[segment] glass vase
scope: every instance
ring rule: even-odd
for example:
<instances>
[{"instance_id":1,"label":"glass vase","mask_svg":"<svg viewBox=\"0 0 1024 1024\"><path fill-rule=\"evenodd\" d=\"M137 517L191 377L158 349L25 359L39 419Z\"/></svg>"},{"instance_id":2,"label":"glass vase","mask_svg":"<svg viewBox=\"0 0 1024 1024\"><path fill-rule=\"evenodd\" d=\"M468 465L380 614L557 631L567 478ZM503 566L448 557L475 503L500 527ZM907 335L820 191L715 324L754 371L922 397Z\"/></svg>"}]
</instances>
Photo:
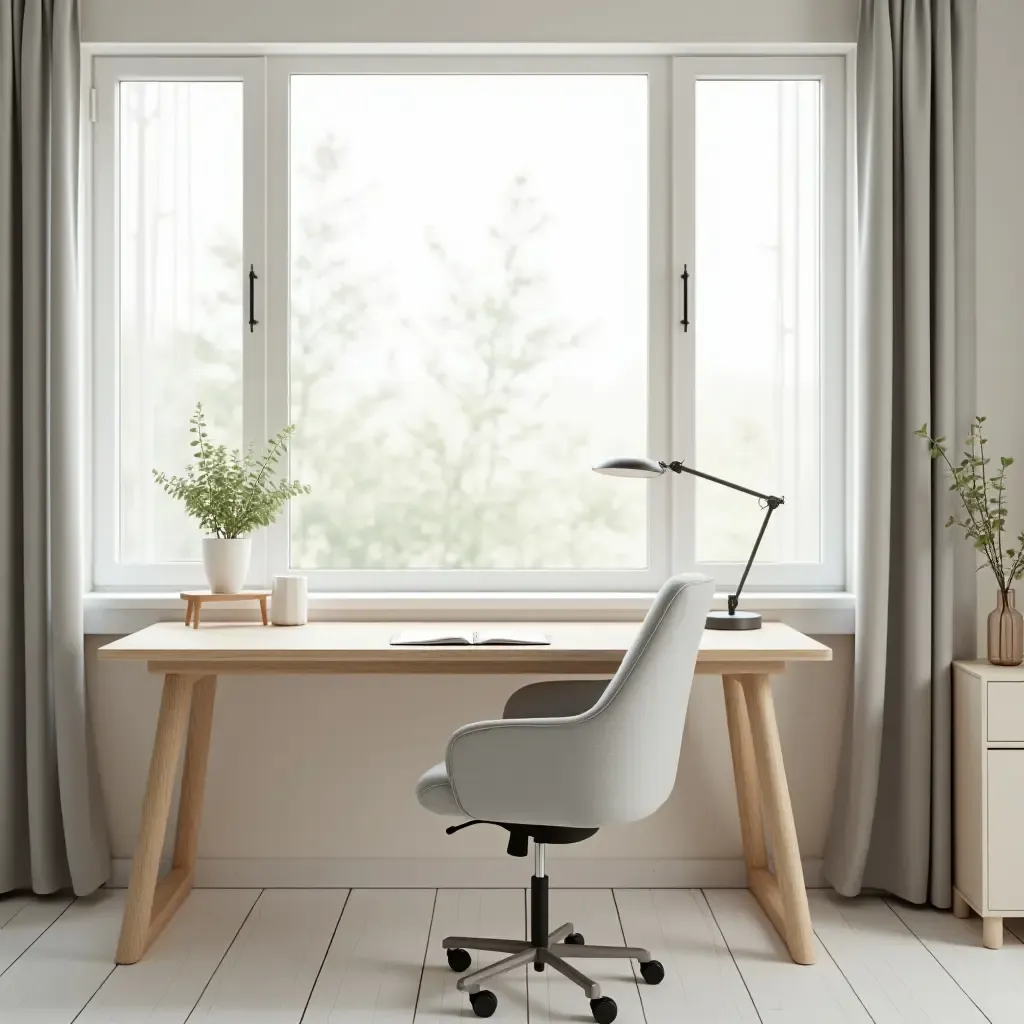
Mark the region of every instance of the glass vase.
<instances>
[{"instance_id":1,"label":"glass vase","mask_svg":"<svg viewBox=\"0 0 1024 1024\"><path fill-rule=\"evenodd\" d=\"M1024 659L1024 615L1015 607L1015 591L1011 589L1005 592L997 591L996 607L988 616L988 659L993 665L1010 666L1020 665Z\"/></svg>"}]
</instances>

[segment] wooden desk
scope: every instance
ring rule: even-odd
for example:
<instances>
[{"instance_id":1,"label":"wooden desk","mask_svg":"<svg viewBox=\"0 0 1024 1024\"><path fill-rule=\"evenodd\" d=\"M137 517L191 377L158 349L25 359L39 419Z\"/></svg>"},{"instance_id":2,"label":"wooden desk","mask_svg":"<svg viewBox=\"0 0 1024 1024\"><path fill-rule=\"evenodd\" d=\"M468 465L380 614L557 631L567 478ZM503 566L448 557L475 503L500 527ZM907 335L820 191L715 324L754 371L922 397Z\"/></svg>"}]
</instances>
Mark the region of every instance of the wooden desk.
<instances>
[{"instance_id":1,"label":"wooden desk","mask_svg":"<svg viewBox=\"0 0 1024 1024\"><path fill-rule=\"evenodd\" d=\"M101 658L147 661L149 670L165 677L127 900L116 957L118 964L136 963L182 903L192 886L218 674L515 674L520 675L613 674L637 632L640 622L520 622L511 627L542 629L552 637L549 647L390 647L387 639L399 629L431 626L427 623L363 622L320 622L292 628L268 628L255 624L208 624L196 631L177 623L159 623L100 648ZM760 631L736 632L704 631L696 673L722 675L748 885L798 964L814 962L813 936L793 815L774 710L770 676L783 672L788 661L831 661L831 649L780 623L766 623ZM169 819L175 773L183 744L185 751L172 869L158 881L159 860ZM774 854L775 874L768 867L767 840Z\"/></svg>"}]
</instances>

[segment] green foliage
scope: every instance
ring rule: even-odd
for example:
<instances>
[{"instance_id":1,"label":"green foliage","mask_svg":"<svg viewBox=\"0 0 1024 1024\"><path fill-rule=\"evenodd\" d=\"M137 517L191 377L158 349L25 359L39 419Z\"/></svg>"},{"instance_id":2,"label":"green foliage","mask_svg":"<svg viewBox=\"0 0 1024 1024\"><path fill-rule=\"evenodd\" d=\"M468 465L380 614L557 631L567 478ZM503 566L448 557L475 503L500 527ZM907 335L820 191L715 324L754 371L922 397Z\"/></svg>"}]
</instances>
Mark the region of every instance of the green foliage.
<instances>
[{"instance_id":1,"label":"green foliage","mask_svg":"<svg viewBox=\"0 0 1024 1024\"><path fill-rule=\"evenodd\" d=\"M588 328L553 315L541 259L549 220L526 179L511 179L490 220L471 239L452 238L435 228L423 239L436 274L435 307L418 323L389 317L387 283L358 268L356 204L347 188L346 156L331 143L316 152L315 167L331 168L333 178L306 169L295 252L309 261L292 277L291 408L304 427L291 459L299 475L315 484L315 495L291 512L293 565L305 568L375 569L588 566L603 557L614 558L619 539L634 527L631 489L564 488L565 467L577 465L589 438L562 410L553 381L561 359L579 348ZM324 208L338 237L329 244L323 238ZM394 367L392 372L364 370L368 358ZM388 465L414 465L412 473L381 472ZM558 493L557 503L537 497ZM344 402L336 398L344 381Z\"/></svg>"},{"instance_id":2,"label":"green foliage","mask_svg":"<svg viewBox=\"0 0 1024 1024\"><path fill-rule=\"evenodd\" d=\"M198 520L206 532L219 538L232 539L248 536L253 530L274 523L286 500L310 492L310 488L299 483L276 478L275 468L296 428L291 424L271 438L263 455L256 460L252 444L243 455L237 448L229 452L226 446L211 444L201 403L197 404L190 421L191 445L194 460L186 469L184 476L168 476L161 471L153 470L154 479L170 496L183 502L189 515Z\"/></svg>"},{"instance_id":3,"label":"green foliage","mask_svg":"<svg viewBox=\"0 0 1024 1024\"><path fill-rule=\"evenodd\" d=\"M1008 511L1006 501L1006 471L1015 461L1010 457L1000 456L998 471L990 472L991 459L985 453L986 438L982 435L986 417L978 416L971 424L969 435L964 442L963 458L956 464L949 457L945 437L931 437L926 423L914 433L927 441L931 457L945 462L952 479L949 490L957 492L963 511L962 517L950 516L944 525L960 527L994 573L1000 590L1005 593L1024 573L1024 531L1017 535L1016 547L1004 547L1003 538Z\"/></svg>"}]
</instances>

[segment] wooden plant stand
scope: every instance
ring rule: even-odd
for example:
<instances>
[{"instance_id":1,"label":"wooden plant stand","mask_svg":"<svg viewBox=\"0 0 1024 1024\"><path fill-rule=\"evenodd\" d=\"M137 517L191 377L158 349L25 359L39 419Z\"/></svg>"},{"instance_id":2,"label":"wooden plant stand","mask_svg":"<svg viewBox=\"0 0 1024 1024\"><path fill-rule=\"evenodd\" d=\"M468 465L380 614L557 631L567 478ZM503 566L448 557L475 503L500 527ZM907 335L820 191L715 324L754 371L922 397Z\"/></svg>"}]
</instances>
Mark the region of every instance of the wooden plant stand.
<instances>
[{"instance_id":1,"label":"wooden plant stand","mask_svg":"<svg viewBox=\"0 0 1024 1024\"><path fill-rule=\"evenodd\" d=\"M271 593L268 589L261 591L247 591L235 593L212 593L208 591L182 592L179 597L186 602L185 626L192 625L195 630L199 628L201 606L205 603L226 602L259 601L263 626L268 626L267 600Z\"/></svg>"}]
</instances>

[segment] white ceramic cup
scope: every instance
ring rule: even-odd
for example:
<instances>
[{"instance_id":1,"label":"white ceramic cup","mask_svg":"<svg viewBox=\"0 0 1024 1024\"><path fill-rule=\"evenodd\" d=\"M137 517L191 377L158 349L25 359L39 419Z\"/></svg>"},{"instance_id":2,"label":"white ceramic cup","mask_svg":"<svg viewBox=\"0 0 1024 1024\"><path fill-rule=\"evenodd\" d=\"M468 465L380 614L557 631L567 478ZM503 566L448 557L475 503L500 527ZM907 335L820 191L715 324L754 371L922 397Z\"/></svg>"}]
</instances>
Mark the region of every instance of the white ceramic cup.
<instances>
[{"instance_id":1,"label":"white ceramic cup","mask_svg":"<svg viewBox=\"0 0 1024 1024\"><path fill-rule=\"evenodd\" d=\"M307 578L300 575L280 575L273 578L271 606L271 620L274 625L283 626L305 625L308 619Z\"/></svg>"}]
</instances>

